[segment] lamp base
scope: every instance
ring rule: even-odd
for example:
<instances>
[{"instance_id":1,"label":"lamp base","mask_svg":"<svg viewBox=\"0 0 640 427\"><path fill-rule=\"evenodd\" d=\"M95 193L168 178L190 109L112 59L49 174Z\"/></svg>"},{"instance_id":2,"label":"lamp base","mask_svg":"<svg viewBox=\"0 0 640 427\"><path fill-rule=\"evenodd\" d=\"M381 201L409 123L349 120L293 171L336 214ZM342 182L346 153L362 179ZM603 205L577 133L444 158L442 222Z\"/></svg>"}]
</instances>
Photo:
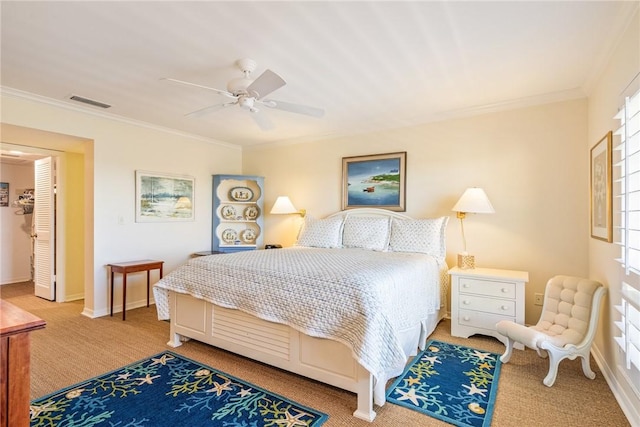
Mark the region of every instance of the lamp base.
<instances>
[{"instance_id":1,"label":"lamp base","mask_svg":"<svg viewBox=\"0 0 640 427\"><path fill-rule=\"evenodd\" d=\"M458 254L458 267L461 269L474 269L475 267L475 259L473 255L463 254Z\"/></svg>"}]
</instances>

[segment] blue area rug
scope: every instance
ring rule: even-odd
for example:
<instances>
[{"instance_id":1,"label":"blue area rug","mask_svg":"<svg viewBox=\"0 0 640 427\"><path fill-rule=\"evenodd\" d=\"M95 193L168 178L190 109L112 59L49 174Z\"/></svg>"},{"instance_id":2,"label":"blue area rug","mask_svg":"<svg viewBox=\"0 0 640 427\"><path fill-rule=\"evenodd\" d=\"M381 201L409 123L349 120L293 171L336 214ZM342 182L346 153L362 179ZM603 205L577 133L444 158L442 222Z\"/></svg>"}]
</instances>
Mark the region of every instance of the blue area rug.
<instances>
[{"instance_id":1,"label":"blue area rug","mask_svg":"<svg viewBox=\"0 0 640 427\"><path fill-rule=\"evenodd\" d=\"M497 354L439 341L433 340L427 344L426 349L418 355L405 371L387 390L387 401L421 412L430 416L460 427L484 427L490 425L496 396L501 363Z\"/></svg>"},{"instance_id":2,"label":"blue area rug","mask_svg":"<svg viewBox=\"0 0 640 427\"><path fill-rule=\"evenodd\" d=\"M97 426L119 427L208 426L248 427L269 426L320 426L326 421L327 415L296 403L292 401L172 352L167 351L117 370L35 400L31 404L31 427L52 426L82 427Z\"/></svg>"}]
</instances>

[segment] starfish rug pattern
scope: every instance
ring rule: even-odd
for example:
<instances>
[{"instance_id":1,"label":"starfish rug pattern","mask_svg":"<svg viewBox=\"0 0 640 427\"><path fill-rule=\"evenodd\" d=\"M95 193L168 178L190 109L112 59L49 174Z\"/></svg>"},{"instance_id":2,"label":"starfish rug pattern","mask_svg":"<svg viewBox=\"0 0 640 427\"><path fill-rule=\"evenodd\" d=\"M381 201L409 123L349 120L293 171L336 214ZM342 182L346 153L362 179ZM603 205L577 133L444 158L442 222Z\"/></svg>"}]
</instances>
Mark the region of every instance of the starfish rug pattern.
<instances>
[{"instance_id":1,"label":"starfish rug pattern","mask_svg":"<svg viewBox=\"0 0 640 427\"><path fill-rule=\"evenodd\" d=\"M451 424L462 427L485 427L490 425L496 395L501 363L497 354L435 340L428 342L426 349L416 356L403 373L387 390L387 401L418 411Z\"/></svg>"},{"instance_id":2,"label":"starfish rug pattern","mask_svg":"<svg viewBox=\"0 0 640 427\"><path fill-rule=\"evenodd\" d=\"M174 353L167 351L79 384L64 389L33 401L30 407L31 427L57 426L78 427L104 426L113 427L211 426L258 427L318 427L326 421L327 415L309 408L214 369Z\"/></svg>"}]
</instances>

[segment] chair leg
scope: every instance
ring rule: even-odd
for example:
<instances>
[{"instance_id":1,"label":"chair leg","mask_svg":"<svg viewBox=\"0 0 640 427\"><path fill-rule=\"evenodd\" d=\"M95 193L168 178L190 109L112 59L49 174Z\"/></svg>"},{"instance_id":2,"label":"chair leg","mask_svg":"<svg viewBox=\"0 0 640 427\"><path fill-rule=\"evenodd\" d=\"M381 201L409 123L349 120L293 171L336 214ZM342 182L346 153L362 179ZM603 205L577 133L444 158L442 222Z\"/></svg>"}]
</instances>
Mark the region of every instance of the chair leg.
<instances>
[{"instance_id":1,"label":"chair leg","mask_svg":"<svg viewBox=\"0 0 640 427\"><path fill-rule=\"evenodd\" d=\"M562 360L556 360L556 355L548 351L549 357L549 370L547 376L543 380L543 384L548 387L552 387L555 382L557 375L559 362Z\"/></svg>"},{"instance_id":2,"label":"chair leg","mask_svg":"<svg viewBox=\"0 0 640 427\"><path fill-rule=\"evenodd\" d=\"M559 363L563 360L567 358L574 361L577 357L581 357L581 364L584 375L590 379L595 379L595 374L590 367L590 346L578 348L570 346L570 350L558 348L544 341L543 343L539 344L549 357L549 371L543 382L546 386L551 387L555 382L558 370Z\"/></svg>"},{"instance_id":3,"label":"chair leg","mask_svg":"<svg viewBox=\"0 0 640 427\"><path fill-rule=\"evenodd\" d=\"M559 365L561 361L568 357L574 359L566 354L564 350L558 348L546 342L542 342L544 343L539 344L542 348L541 350L545 352L549 359L549 370L547 375L542 382L548 387L552 387L555 382L557 376L558 370Z\"/></svg>"},{"instance_id":4,"label":"chair leg","mask_svg":"<svg viewBox=\"0 0 640 427\"><path fill-rule=\"evenodd\" d=\"M507 342L506 346L505 351L501 357L500 356L500 361L503 363L508 363L512 354L513 347L515 342L509 337L507 337Z\"/></svg>"},{"instance_id":5,"label":"chair leg","mask_svg":"<svg viewBox=\"0 0 640 427\"><path fill-rule=\"evenodd\" d=\"M590 366L589 354L587 351L587 355L583 354L580 355L581 359L582 369L585 376L590 379L595 379L596 375L591 369Z\"/></svg>"}]
</instances>

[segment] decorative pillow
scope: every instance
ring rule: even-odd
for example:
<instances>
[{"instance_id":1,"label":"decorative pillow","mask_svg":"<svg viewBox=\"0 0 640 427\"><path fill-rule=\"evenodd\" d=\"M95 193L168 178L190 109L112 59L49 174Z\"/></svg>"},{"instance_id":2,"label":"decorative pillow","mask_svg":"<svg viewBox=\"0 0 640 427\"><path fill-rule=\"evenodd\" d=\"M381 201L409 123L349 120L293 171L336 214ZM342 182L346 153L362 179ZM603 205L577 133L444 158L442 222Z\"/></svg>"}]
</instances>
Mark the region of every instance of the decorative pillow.
<instances>
[{"instance_id":1,"label":"decorative pillow","mask_svg":"<svg viewBox=\"0 0 640 427\"><path fill-rule=\"evenodd\" d=\"M327 248L340 248L342 245L342 235L343 217L334 217L323 219L316 219L306 215L303 227L300 232L296 245L299 246Z\"/></svg>"},{"instance_id":2,"label":"decorative pillow","mask_svg":"<svg viewBox=\"0 0 640 427\"><path fill-rule=\"evenodd\" d=\"M415 252L428 254L440 259L444 259L446 255L445 230L448 223L449 216L432 219L409 219L403 220L393 218L391 226L391 233L389 246L391 251L400 252Z\"/></svg>"},{"instance_id":3,"label":"decorative pillow","mask_svg":"<svg viewBox=\"0 0 640 427\"><path fill-rule=\"evenodd\" d=\"M360 248L378 251L385 251L388 249L390 225L388 218L378 217L369 217L347 216L344 223L343 238L342 242L344 247L351 248Z\"/></svg>"}]
</instances>

